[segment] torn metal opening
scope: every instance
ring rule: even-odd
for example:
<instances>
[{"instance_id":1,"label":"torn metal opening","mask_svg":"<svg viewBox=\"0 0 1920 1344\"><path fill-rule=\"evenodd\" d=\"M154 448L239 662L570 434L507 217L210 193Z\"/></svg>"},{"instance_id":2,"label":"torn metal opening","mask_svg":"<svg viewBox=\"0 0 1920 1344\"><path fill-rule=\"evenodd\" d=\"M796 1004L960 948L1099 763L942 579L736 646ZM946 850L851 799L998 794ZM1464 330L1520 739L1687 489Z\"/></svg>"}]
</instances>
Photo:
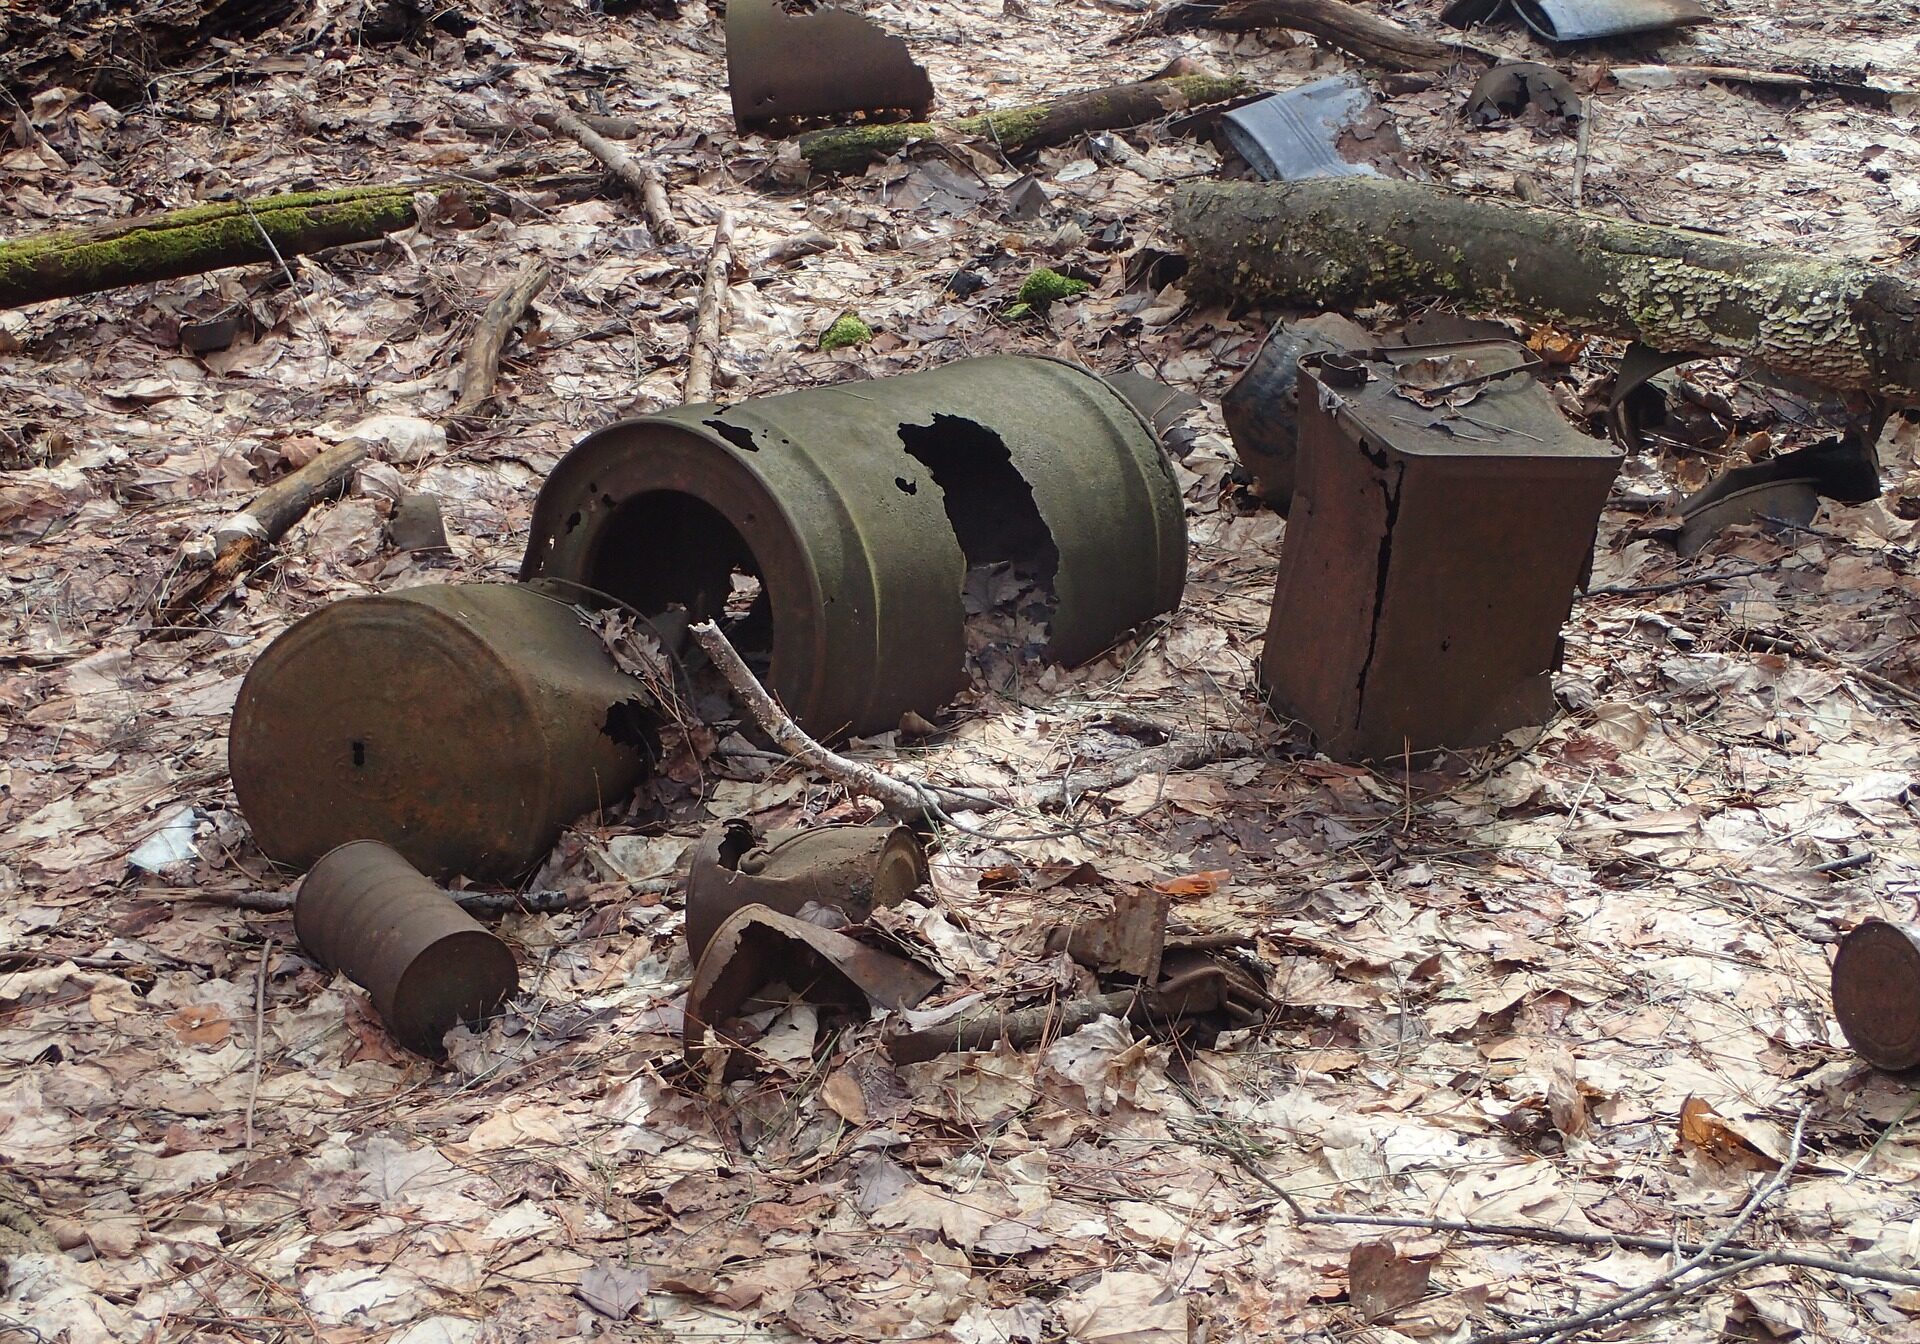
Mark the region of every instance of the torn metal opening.
<instances>
[{"instance_id":1,"label":"torn metal opening","mask_svg":"<svg viewBox=\"0 0 1920 1344\"><path fill-rule=\"evenodd\" d=\"M1032 487L1016 466L1001 436L970 419L936 412L928 425L901 424L898 435L907 453L927 471L942 492L945 512L968 566L962 592L968 627L968 662L981 672L995 649L1005 649L1020 661L1044 653L1057 603L1056 580L1060 558L1053 536L1035 501ZM918 489L916 481L901 477L895 485L910 494Z\"/></svg>"}]
</instances>

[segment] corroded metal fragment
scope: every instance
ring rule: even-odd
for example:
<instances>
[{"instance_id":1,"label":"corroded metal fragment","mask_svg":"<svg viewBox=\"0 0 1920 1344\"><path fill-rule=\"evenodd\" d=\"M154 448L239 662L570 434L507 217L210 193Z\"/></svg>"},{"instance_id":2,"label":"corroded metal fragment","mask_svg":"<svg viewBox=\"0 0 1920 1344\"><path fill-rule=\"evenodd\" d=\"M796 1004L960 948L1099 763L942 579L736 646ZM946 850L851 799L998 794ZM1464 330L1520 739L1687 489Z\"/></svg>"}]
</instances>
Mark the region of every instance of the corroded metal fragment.
<instances>
[{"instance_id":1,"label":"corroded metal fragment","mask_svg":"<svg viewBox=\"0 0 1920 1344\"><path fill-rule=\"evenodd\" d=\"M1870 918L1842 938L1833 966L1831 984L1835 1013L1847 1041L1862 1058L1877 1067L1895 1072L1920 1066L1920 931L1912 926Z\"/></svg>"},{"instance_id":2,"label":"corroded metal fragment","mask_svg":"<svg viewBox=\"0 0 1920 1344\"><path fill-rule=\"evenodd\" d=\"M729 85L736 124L742 130L779 125L798 125L861 114L880 120L923 119L933 104L933 90L925 69L912 60L905 42L851 11L825 7L809 12L791 12L778 0L730 0L726 8Z\"/></svg>"}]
</instances>

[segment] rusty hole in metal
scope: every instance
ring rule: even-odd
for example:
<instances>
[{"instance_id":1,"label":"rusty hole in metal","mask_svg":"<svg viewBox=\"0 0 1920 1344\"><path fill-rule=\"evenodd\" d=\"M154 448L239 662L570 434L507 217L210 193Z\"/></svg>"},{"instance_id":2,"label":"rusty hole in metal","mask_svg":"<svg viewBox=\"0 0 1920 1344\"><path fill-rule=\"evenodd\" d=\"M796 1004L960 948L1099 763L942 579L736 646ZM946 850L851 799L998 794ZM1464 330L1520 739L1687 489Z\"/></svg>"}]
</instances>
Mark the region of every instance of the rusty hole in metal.
<instances>
[{"instance_id":1,"label":"rusty hole in metal","mask_svg":"<svg viewBox=\"0 0 1920 1344\"><path fill-rule=\"evenodd\" d=\"M926 468L943 493L945 510L968 567L962 595L969 627L970 659L978 663L986 651L998 644L1022 655L1045 647L1057 600L1055 586L1060 553L1035 501L1032 488L1012 462L1010 451L997 432L969 419L937 412L929 425L902 424L898 432L907 454Z\"/></svg>"},{"instance_id":2,"label":"rusty hole in metal","mask_svg":"<svg viewBox=\"0 0 1920 1344\"><path fill-rule=\"evenodd\" d=\"M896 477L895 482L897 488L909 495L917 494L917 483L904 477Z\"/></svg>"},{"instance_id":3,"label":"rusty hole in metal","mask_svg":"<svg viewBox=\"0 0 1920 1344\"><path fill-rule=\"evenodd\" d=\"M364 767L366 763L366 746L364 742L356 740L351 743L352 762L355 767Z\"/></svg>"},{"instance_id":4,"label":"rusty hole in metal","mask_svg":"<svg viewBox=\"0 0 1920 1344\"><path fill-rule=\"evenodd\" d=\"M735 447L747 452L758 452L757 446L754 441L752 431L744 427L731 424L719 418L711 418L701 422L708 428L713 430Z\"/></svg>"},{"instance_id":5,"label":"rusty hole in metal","mask_svg":"<svg viewBox=\"0 0 1920 1344\"><path fill-rule=\"evenodd\" d=\"M581 511L575 510L569 516L566 522L565 527L566 531L571 532L578 527L582 520L583 515Z\"/></svg>"},{"instance_id":6,"label":"rusty hole in metal","mask_svg":"<svg viewBox=\"0 0 1920 1344\"><path fill-rule=\"evenodd\" d=\"M766 674L773 645L773 613L761 565L741 534L718 509L691 495L671 490L644 492L618 505L610 515L587 567L586 583L654 618L681 606L692 620L718 620L737 649L758 674ZM742 595L741 610L734 610L736 592Z\"/></svg>"},{"instance_id":7,"label":"rusty hole in metal","mask_svg":"<svg viewBox=\"0 0 1920 1344\"><path fill-rule=\"evenodd\" d=\"M659 721L658 711L642 699L636 697L610 704L601 729L603 734L618 744L644 752L651 758L657 760L660 754Z\"/></svg>"}]
</instances>

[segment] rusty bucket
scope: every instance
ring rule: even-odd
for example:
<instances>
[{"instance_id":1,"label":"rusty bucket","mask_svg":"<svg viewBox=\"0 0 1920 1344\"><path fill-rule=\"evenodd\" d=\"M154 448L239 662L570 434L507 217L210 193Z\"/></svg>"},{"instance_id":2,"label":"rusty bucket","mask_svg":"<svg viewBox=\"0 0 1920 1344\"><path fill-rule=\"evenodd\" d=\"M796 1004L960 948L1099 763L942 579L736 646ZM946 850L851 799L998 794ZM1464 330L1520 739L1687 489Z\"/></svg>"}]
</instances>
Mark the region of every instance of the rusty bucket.
<instances>
[{"instance_id":1,"label":"rusty bucket","mask_svg":"<svg viewBox=\"0 0 1920 1344\"><path fill-rule=\"evenodd\" d=\"M357 841L338 846L323 857L302 882L294 906L295 931L303 947L329 969L341 972L369 992L377 1012L396 1041L419 1054L439 1057L445 1032L459 1022L478 1023L518 991L518 970L512 952L390 847L375 841Z\"/></svg>"},{"instance_id":2,"label":"rusty bucket","mask_svg":"<svg viewBox=\"0 0 1920 1344\"><path fill-rule=\"evenodd\" d=\"M819 738L886 731L910 711L931 715L966 683L964 587L969 569L1002 562L1040 574L1050 593L1043 655L1068 665L1094 658L1130 628L1177 605L1184 585L1187 537L1180 492L1149 423L1107 381L1073 364L1042 357L1000 356L960 360L932 371L749 400L732 406L694 405L617 424L589 435L554 469L538 498L522 573L604 591L652 616L681 605L696 619L716 618L802 726Z\"/></svg>"},{"instance_id":3,"label":"rusty bucket","mask_svg":"<svg viewBox=\"0 0 1920 1344\"><path fill-rule=\"evenodd\" d=\"M1864 921L1841 939L1832 970L1831 988L1836 1018L1851 1048L1871 1065L1894 1072L1920 1067L1920 928L1875 918Z\"/></svg>"},{"instance_id":4,"label":"rusty bucket","mask_svg":"<svg viewBox=\"0 0 1920 1344\"><path fill-rule=\"evenodd\" d=\"M907 827L829 826L803 830L779 828L760 835L744 820L734 819L711 831L695 850L690 867L686 905L686 930L691 960L698 963L716 929L737 909L756 903L787 915L797 915L808 903L836 909L854 923L864 922L876 908L895 905L928 880L927 860L921 844Z\"/></svg>"},{"instance_id":5,"label":"rusty bucket","mask_svg":"<svg viewBox=\"0 0 1920 1344\"><path fill-rule=\"evenodd\" d=\"M338 602L302 620L274 641L249 671L236 701L228 753L235 792L262 851L280 863L303 868L346 840L384 840L434 879L512 880L542 861L565 825L598 808L619 803L643 774L651 699L638 681L620 671L576 608L535 586L479 584L422 587Z\"/></svg>"}]
</instances>

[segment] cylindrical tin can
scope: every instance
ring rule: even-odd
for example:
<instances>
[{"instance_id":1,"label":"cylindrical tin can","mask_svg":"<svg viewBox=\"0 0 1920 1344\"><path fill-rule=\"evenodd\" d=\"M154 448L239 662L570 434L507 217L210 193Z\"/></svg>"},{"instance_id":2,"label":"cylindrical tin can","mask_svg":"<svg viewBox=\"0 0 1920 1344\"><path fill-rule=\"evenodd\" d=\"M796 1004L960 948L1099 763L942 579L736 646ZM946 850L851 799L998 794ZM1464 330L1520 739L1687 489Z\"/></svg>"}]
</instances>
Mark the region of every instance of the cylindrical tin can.
<instances>
[{"instance_id":1,"label":"cylindrical tin can","mask_svg":"<svg viewBox=\"0 0 1920 1344\"><path fill-rule=\"evenodd\" d=\"M696 619L738 616L728 634L804 728L822 738L892 729L906 712L932 713L965 684L963 587L969 567L1004 561L1042 571L1052 590L1045 655L1071 665L1095 656L1130 628L1177 605L1185 582L1186 530L1180 491L1150 426L1122 395L1086 369L1047 357L997 356L961 360L932 371L749 400L732 406L694 405L617 424L589 435L555 468L538 497L522 577L557 579L609 593L651 615L679 604Z\"/></svg>"},{"instance_id":2,"label":"cylindrical tin can","mask_svg":"<svg viewBox=\"0 0 1920 1344\"><path fill-rule=\"evenodd\" d=\"M1885 1070L1899 1071L1920 1067L1920 929L1876 918L1866 920L1841 939L1832 970L1831 985L1835 1014L1849 1045L1868 1063Z\"/></svg>"},{"instance_id":3,"label":"cylindrical tin can","mask_svg":"<svg viewBox=\"0 0 1920 1344\"><path fill-rule=\"evenodd\" d=\"M356 841L339 846L322 857L301 884L294 906L294 925L301 945L326 967L343 973L367 990L382 1021L397 1042L420 1054L439 1057L445 1032L457 1023L482 1021L518 991L518 970L512 952L390 847L375 841Z\"/></svg>"},{"instance_id":4,"label":"cylindrical tin can","mask_svg":"<svg viewBox=\"0 0 1920 1344\"><path fill-rule=\"evenodd\" d=\"M434 879L512 880L541 862L566 824L624 798L646 768L644 725L653 702L639 681L622 672L576 608L535 585L476 584L421 587L340 601L303 619L273 642L251 669L237 695L228 756L236 795L262 851L281 863L302 868L348 839L381 839Z\"/></svg>"},{"instance_id":5,"label":"cylindrical tin can","mask_svg":"<svg viewBox=\"0 0 1920 1344\"><path fill-rule=\"evenodd\" d=\"M691 861L686 900L686 931L691 959L697 964L717 928L735 911L749 904L763 905L786 915L796 915L809 903L837 909L855 923L864 922L876 908L895 905L928 880L925 850L907 827L828 826L811 829L778 829L759 835L744 821L734 820L714 829L700 841Z\"/></svg>"}]
</instances>

